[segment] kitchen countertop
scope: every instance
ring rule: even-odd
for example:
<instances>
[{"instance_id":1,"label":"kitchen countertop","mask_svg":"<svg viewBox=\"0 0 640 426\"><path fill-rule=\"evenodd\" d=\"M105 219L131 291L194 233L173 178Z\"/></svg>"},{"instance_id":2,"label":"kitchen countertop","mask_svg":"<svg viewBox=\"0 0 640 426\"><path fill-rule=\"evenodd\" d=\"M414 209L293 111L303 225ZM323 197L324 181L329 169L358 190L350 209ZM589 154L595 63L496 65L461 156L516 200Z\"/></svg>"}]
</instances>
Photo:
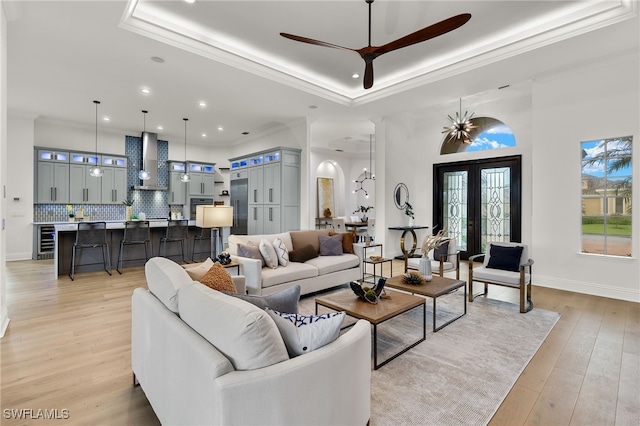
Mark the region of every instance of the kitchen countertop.
<instances>
[{"instance_id":1,"label":"kitchen countertop","mask_svg":"<svg viewBox=\"0 0 640 426\"><path fill-rule=\"evenodd\" d=\"M56 231L73 231L77 230L77 224L82 221L70 222L44 222L38 223L34 222L34 225L41 224L49 224L54 225ZM125 225L125 220L106 220L100 222L106 222L106 229L124 229ZM167 227L168 223L168 219L148 219L150 228L159 227ZM195 226L195 220L189 220L188 223L189 226Z\"/></svg>"}]
</instances>

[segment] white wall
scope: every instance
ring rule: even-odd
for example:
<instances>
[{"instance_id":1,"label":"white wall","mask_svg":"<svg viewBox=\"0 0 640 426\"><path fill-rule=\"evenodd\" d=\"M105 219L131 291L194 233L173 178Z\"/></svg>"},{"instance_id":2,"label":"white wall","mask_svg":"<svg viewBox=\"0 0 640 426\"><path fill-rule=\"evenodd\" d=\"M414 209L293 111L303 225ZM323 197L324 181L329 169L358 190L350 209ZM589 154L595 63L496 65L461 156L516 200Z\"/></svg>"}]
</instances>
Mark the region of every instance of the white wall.
<instances>
[{"instance_id":1,"label":"white wall","mask_svg":"<svg viewBox=\"0 0 640 426\"><path fill-rule=\"evenodd\" d=\"M6 247L7 235L4 224L7 212L6 201L6 192L5 187L7 179L7 110L7 20L3 3L0 3L0 192L0 217L2 221L0 228L0 337L4 336L9 320L6 298L6 264Z\"/></svg>"},{"instance_id":2,"label":"white wall","mask_svg":"<svg viewBox=\"0 0 640 426\"><path fill-rule=\"evenodd\" d=\"M6 230L7 240L12 242L7 249L6 260L18 260L31 259L32 255L33 227L31 223L33 219L34 187L33 158L34 124L34 116L30 114L25 114L9 111L8 115L7 144L7 157L13 160L7 163L7 171L9 176L19 176L19 179L11 179L6 182L7 192L7 225ZM13 159L25 159L18 161Z\"/></svg>"},{"instance_id":3,"label":"white wall","mask_svg":"<svg viewBox=\"0 0 640 426\"><path fill-rule=\"evenodd\" d=\"M628 300L640 301L639 247L638 240L640 224L639 217L640 158L639 123L640 112L639 57L637 52L587 66L569 73L560 73L536 81L533 92L534 137L533 150L533 224L532 243L535 248L535 265L536 283L539 285ZM581 185L580 142L629 135L633 135L633 187L632 258L580 254L581 242Z\"/></svg>"}]
</instances>

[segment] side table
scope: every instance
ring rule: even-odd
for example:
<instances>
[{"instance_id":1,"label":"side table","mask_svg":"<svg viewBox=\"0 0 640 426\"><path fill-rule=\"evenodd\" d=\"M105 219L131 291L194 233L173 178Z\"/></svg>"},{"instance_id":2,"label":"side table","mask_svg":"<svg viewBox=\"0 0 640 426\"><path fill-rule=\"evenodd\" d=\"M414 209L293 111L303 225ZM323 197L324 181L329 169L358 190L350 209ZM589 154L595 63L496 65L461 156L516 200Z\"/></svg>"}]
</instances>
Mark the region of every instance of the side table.
<instances>
[{"instance_id":1,"label":"side table","mask_svg":"<svg viewBox=\"0 0 640 426\"><path fill-rule=\"evenodd\" d=\"M385 263L390 263L390 268L391 268L389 276L393 276L392 270L393 266L392 259L384 258L377 260L373 260L369 258L363 258L363 267L362 282L372 282L373 284L377 283L377 277L383 277L383 267ZM372 265L373 269L373 274L367 273L367 265ZM376 270L378 265L380 265L380 273L376 275ZM371 278L369 277L373 277L373 281L367 281L366 278Z\"/></svg>"},{"instance_id":2,"label":"side table","mask_svg":"<svg viewBox=\"0 0 640 426\"><path fill-rule=\"evenodd\" d=\"M429 228L425 226L403 226L399 227L389 227L388 230L398 230L403 231L400 240L400 247L403 254L404 266L404 273L406 273L408 269L408 258L413 256L417 247L417 236L414 230L427 229ZM405 238L408 232L410 233L413 239L412 249L408 250L406 249L405 244Z\"/></svg>"}]
</instances>

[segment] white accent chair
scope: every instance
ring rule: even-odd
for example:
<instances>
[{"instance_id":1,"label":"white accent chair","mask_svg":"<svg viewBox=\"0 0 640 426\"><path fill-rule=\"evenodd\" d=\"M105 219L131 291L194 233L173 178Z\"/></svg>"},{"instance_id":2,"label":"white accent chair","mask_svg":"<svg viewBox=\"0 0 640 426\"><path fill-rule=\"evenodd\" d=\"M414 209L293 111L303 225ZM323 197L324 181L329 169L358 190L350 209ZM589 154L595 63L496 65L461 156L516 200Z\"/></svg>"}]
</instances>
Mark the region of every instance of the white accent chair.
<instances>
[{"instance_id":1,"label":"white accent chair","mask_svg":"<svg viewBox=\"0 0 640 426\"><path fill-rule=\"evenodd\" d=\"M437 274L443 277L444 273L454 271L456 272L456 279L460 280L460 252L457 248L457 241L454 237L447 240L449 241L447 254L440 255L440 259L435 259L433 250L428 253L429 258L431 259L432 271ZM419 270L419 266L420 258L407 258L407 265L408 269L412 269Z\"/></svg>"},{"instance_id":2,"label":"white accent chair","mask_svg":"<svg viewBox=\"0 0 640 426\"><path fill-rule=\"evenodd\" d=\"M529 311L534 307L531 298L531 279L533 260L528 257L528 250L527 245L513 242L489 242L487 245L487 253L474 255L469 258L469 302L473 302L474 298L480 295L487 295L488 291L488 284L492 284L516 288L520 289L520 312L525 313ZM520 256L519 264L514 266L512 270L508 270L494 267L497 265L503 267L505 266L505 256L500 257L499 248L516 248L517 247L522 247L522 252ZM484 291L476 294L473 293L473 281L484 282ZM482 266L474 267L475 261L484 255L484 260ZM498 248L492 255L492 247ZM493 261L490 259L494 257Z\"/></svg>"}]
</instances>

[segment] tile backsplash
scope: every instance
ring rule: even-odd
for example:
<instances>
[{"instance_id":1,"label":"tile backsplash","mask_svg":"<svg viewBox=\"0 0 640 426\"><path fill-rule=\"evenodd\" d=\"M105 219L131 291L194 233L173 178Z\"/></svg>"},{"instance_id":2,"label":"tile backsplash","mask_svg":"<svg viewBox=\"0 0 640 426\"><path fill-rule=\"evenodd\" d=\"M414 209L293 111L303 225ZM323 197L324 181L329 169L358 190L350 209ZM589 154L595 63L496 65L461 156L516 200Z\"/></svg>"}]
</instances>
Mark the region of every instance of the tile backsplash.
<instances>
[{"instance_id":1,"label":"tile backsplash","mask_svg":"<svg viewBox=\"0 0 640 426\"><path fill-rule=\"evenodd\" d=\"M135 136L125 136L125 154L128 158L127 182L128 192L128 197L134 199L133 210L134 215L144 212L147 218L166 218L170 216L170 207L168 203L168 191L133 190L132 187L139 184L138 174L140 170L141 160L141 150L142 138ZM118 205L88 204L71 204L74 211L84 208L89 220L125 220L126 208L123 204ZM68 221L68 212L65 204L34 204L34 222L53 222ZM162 186L168 186L168 141L158 140L158 184ZM171 206L171 211L182 213L180 206Z\"/></svg>"}]
</instances>

